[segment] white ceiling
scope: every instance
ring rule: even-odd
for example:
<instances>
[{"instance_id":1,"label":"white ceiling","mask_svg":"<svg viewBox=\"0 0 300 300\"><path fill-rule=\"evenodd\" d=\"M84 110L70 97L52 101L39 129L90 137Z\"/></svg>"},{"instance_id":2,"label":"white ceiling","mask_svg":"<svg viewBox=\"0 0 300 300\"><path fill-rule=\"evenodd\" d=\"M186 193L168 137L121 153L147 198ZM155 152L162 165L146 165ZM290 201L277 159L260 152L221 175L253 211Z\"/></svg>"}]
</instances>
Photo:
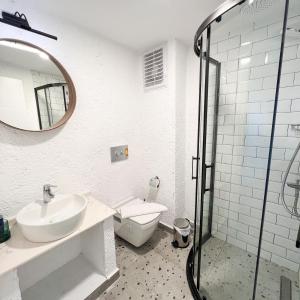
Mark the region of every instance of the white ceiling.
<instances>
[{"instance_id":1,"label":"white ceiling","mask_svg":"<svg viewBox=\"0 0 300 300\"><path fill-rule=\"evenodd\" d=\"M220 5L225 0L84 0L26 0L26 8L30 7L64 19L97 33L103 36L139 51L158 44L171 38L176 38L188 44L192 44L194 35L198 27L204 19ZM11 0L16 3L19 0Z\"/></svg>"}]
</instances>

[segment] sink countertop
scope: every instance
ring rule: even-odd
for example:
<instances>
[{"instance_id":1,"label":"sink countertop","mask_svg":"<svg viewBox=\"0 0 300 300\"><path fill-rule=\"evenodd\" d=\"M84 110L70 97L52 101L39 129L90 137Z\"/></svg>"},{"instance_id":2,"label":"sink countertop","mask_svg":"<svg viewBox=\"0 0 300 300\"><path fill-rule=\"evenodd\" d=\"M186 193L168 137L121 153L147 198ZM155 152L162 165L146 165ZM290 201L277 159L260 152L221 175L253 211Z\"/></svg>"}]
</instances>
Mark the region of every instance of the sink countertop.
<instances>
[{"instance_id":1,"label":"sink countertop","mask_svg":"<svg viewBox=\"0 0 300 300\"><path fill-rule=\"evenodd\" d=\"M56 241L44 243L34 243L27 240L25 238L21 232L18 224L14 221L11 222L15 224L11 228L11 239L0 245L0 276L8 272L17 268L22 265L63 243L67 240L85 231L115 214L115 211L106 205L92 197L91 195L82 195L88 198L88 204L81 225L74 232L67 236Z\"/></svg>"}]
</instances>

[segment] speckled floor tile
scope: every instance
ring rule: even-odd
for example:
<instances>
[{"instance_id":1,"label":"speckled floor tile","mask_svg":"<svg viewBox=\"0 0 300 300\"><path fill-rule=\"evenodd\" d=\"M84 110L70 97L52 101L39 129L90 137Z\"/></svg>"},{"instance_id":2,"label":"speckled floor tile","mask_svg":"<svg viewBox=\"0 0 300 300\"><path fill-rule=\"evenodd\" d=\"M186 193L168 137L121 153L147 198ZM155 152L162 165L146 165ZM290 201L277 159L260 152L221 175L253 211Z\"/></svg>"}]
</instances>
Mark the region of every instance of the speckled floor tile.
<instances>
[{"instance_id":1,"label":"speckled floor tile","mask_svg":"<svg viewBox=\"0 0 300 300\"><path fill-rule=\"evenodd\" d=\"M215 238L211 238L203 247L203 253L201 277L201 284L204 293L209 300L233 299L234 300L251 300L252 298L256 260L255 255ZM280 276L285 276L292 280L293 296L293 300L299 300L300 292L298 284L298 274L288 269L262 259L260 259L260 265L256 297L257 300L280 300Z\"/></svg>"},{"instance_id":2,"label":"speckled floor tile","mask_svg":"<svg viewBox=\"0 0 300 300\"><path fill-rule=\"evenodd\" d=\"M140 248L136 248L116 236L116 243L117 263L120 269L120 279L98 298L98 300L124 300L129 299L133 300L150 299L157 300L180 299L192 300L185 274L186 261L190 247L183 249L174 249L171 244L173 238L171 234L159 228L151 239ZM201 274L201 285L204 290L208 300L248 300L252 299L253 284L256 260L256 256L216 238L212 238L203 246L203 252ZM292 280L293 290L293 300L299 300L298 274L294 272L262 259L260 263L260 268L256 300L279 300L280 290L280 276L284 275Z\"/></svg>"},{"instance_id":3,"label":"speckled floor tile","mask_svg":"<svg viewBox=\"0 0 300 300\"><path fill-rule=\"evenodd\" d=\"M133 300L150 299L156 300L179 299L193 300L186 279L185 267L188 254L190 247L185 249L174 249L171 244L173 239L172 235L162 229L158 228L152 238L140 248L136 248L120 238L116 237L116 245L117 263L120 269L120 279L98 298L98 300L111 300L118 299L122 300L129 299Z\"/></svg>"}]
</instances>

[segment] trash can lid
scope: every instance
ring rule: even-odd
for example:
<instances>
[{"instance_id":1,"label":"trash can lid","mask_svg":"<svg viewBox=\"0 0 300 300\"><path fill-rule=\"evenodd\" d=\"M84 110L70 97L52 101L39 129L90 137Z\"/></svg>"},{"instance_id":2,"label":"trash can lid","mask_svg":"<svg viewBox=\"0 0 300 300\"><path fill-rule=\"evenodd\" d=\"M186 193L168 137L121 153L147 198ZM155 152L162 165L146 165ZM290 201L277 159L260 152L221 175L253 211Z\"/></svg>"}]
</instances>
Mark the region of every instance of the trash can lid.
<instances>
[{"instance_id":1,"label":"trash can lid","mask_svg":"<svg viewBox=\"0 0 300 300\"><path fill-rule=\"evenodd\" d=\"M189 221L187 219L183 218L176 218L174 221L174 226L175 226L180 229L184 229L189 227L190 225Z\"/></svg>"}]
</instances>

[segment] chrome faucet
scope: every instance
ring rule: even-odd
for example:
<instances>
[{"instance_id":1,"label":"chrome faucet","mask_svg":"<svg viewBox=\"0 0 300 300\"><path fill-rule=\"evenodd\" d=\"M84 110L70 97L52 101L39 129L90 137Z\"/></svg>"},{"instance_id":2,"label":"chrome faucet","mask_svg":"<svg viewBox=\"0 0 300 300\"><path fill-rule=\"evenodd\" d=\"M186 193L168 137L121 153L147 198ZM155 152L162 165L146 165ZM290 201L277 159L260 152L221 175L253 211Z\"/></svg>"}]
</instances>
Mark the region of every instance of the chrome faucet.
<instances>
[{"instance_id":1,"label":"chrome faucet","mask_svg":"<svg viewBox=\"0 0 300 300\"><path fill-rule=\"evenodd\" d=\"M45 184L43 187L43 203L47 204L48 203L53 199L55 195L54 194L51 190L52 187L56 187L55 185Z\"/></svg>"}]
</instances>

